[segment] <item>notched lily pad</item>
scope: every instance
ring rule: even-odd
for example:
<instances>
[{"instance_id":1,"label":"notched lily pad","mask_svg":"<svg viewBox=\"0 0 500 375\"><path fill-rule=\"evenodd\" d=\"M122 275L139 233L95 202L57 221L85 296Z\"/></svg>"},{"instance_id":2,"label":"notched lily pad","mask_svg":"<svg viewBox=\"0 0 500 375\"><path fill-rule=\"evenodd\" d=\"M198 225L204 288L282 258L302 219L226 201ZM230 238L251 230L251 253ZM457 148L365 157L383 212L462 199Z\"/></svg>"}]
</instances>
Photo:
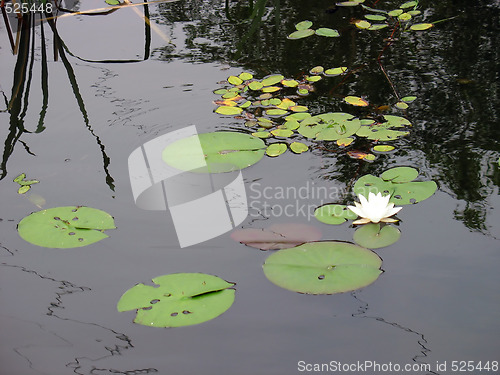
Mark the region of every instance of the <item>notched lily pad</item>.
<instances>
[{"instance_id":1,"label":"notched lily pad","mask_svg":"<svg viewBox=\"0 0 500 375\"><path fill-rule=\"evenodd\" d=\"M400 231L395 227L391 225L382 225L379 223L371 223L360 226L355 232L353 236L354 241L361 246L372 249L380 248L388 246L393 244L399 240L401 235Z\"/></svg>"},{"instance_id":2,"label":"notched lily pad","mask_svg":"<svg viewBox=\"0 0 500 375\"><path fill-rule=\"evenodd\" d=\"M385 171L381 174L381 178L386 181L390 181L394 183L401 183L408 182L412 181L418 177L418 170L414 168L408 167L396 167Z\"/></svg>"},{"instance_id":3,"label":"notched lily pad","mask_svg":"<svg viewBox=\"0 0 500 375\"><path fill-rule=\"evenodd\" d=\"M328 224L338 225L343 223L349 220L353 220L357 218L357 215L350 210L344 205L332 204L327 204L316 208L314 214L316 219L323 223Z\"/></svg>"},{"instance_id":4,"label":"notched lily pad","mask_svg":"<svg viewBox=\"0 0 500 375\"><path fill-rule=\"evenodd\" d=\"M53 248L71 248L87 246L108 237L103 231L110 229L115 229L114 218L104 211L93 208L81 206L66 206L64 207L58 207L35 212L24 218L20 222L17 227L19 235L26 241L38 246Z\"/></svg>"},{"instance_id":5,"label":"notched lily pad","mask_svg":"<svg viewBox=\"0 0 500 375\"><path fill-rule=\"evenodd\" d=\"M214 132L210 133L204 133L182 139L167 146L162 153L162 158L164 162L171 166L184 171L202 172L219 173L232 171L238 168L241 169L248 167L258 162L264 155L266 147L264 142L260 139L251 135L235 132ZM206 164L206 168L202 168L201 152Z\"/></svg>"},{"instance_id":6,"label":"notched lily pad","mask_svg":"<svg viewBox=\"0 0 500 375\"><path fill-rule=\"evenodd\" d=\"M382 272L381 267L382 261L374 252L352 244L333 241L307 243L291 249L282 250L273 254L267 258L263 266L264 273L271 282L282 288L300 293L313 294L330 294L346 292L362 288L374 282Z\"/></svg>"},{"instance_id":7,"label":"notched lily pad","mask_svg":"<svg viewBox=\"0 0 500 375\"><path fill-rule=\"evenodd\" d=\"M273 143L268 146L266 150L266 154L271 157L275 157L280 155L284 153L287 149L287 144L285 143Z\"/></svg>"},{"instance_id":8,"label":"notched lily pad","mask_svg":"<svg viewBox=\"0 0 500 375\"><path fill-rule=\"evenodd\" d=\"M142 284L138 284L124 293L117 304L117 311L138 310L134 322L138 324L155 327L178 327L199 324L214 319L229 309L234 302L235 292L232 288L235 284L226 281L216 276L199 273L178 273L157 277L152 280L156 286L149 286Z\"/></svg>"}]
</instances>

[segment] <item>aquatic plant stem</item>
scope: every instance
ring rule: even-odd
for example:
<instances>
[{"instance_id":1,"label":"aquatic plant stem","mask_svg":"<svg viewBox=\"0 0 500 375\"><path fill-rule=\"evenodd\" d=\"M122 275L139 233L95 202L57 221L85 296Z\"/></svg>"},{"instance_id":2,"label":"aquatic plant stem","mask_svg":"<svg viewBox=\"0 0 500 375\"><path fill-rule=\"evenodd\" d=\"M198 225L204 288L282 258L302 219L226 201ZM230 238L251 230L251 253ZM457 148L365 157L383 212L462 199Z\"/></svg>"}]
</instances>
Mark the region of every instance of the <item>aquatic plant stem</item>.
<instances>
[{"instance_id":1,"label":"aquatic plant stem","mask_svg":"<svg viewBox=\"0 0 500 375\"><path fill-rule=\"evenodd\" d=\"M6 11L5 10L5 0L2 0L0 5L2 14L6 28L9 40L11 45L12 50L13 54L15 50L15 45L13 36L12 32Z\"/></svg>"},{"instance_id":2,"label":"aquatic plant stem","mask_svg":"<svg viewBox=\"0 0 500 375\"><path fill-rule=\"evenodd\" d=\"M391 34L388 39L387 43L379 54L377 58L377 61L381 70L392 88L397 99L400 100L400 97L395 87L382 64L382 57L385 51L391 46L394 41L394 35L396 31L400 25L400 22L397 22Z\"/></svg>"}]
</instances>

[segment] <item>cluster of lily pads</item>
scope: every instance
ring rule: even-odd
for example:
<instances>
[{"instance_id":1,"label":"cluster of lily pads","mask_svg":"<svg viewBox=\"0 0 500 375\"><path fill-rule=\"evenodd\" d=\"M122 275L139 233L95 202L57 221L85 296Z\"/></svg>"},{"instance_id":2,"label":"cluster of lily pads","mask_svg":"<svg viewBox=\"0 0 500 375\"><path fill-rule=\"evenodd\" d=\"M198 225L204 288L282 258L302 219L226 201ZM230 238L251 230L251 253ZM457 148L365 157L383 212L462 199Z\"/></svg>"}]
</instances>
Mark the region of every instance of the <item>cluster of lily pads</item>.
<instances>
[{"instance_id":1,"label":"cluster of lily pads","mask_svg":"<svg viewBox=\"0 0 500 375\"><path fill-rule=\"evenodd\" d=\"M393 209L394 205L402 206L418 203L432 196L438 188L434 181L414 181L418 176L418 171L410 167L395 167L384 172L379 177L369 174L363 176L356 181L353 188L354 192L362 202L355 207L336 204L325 204L316 209L314 215L320 221L327 224L339 225L349 220L353 220L360 216L364 218L353 223L369 223L358 228L354 235L354 241L360 245L369 248L375 248L384 247L394 243L399 240L400 232L397 228L386 223L397 221L388 218L399 211ZM383 202L382 206L378 205L376 201ZM384 217L385 207L388 214ZM359 215L365 213L365 216Z\"/></svg>"},{"instance_id":2,"label":"cluster of lily pads","mask_svg":"<svg viewBox=\"0 0 500 375\"><path fill-rule=\"evenodd\" d=\"M311 69L309 73L302 80L286 79L283 75L273 74L260 80L254 79L251 73L244 72L237 76L228 76L226 87L215 90L215 94L221 95L221 99L214 101L218 106L215 110L217 114L232 116L245 120L245 126L252 129L252 136L268 140L266 154L273 157L281 155L288 149L297 154L307 151L309 147L305 143L295 140L298 135L313 141L335 141L338 146L345 147L350 145L357 136L375 141L390 141L409 134L408 129L412 124L403 117L392 115L384 115L371 118L360 119L348 113L334 112L312 115L307 107L296 103L297 98L314 90L313 83L321 80L323 76L329 77L344 74L349 70L344 66L328 69L318 66ZM377 157L373 154L349 150L348 155L354 158L370 161ZM367 106L368 102L362 98L354 96L346 96L343 101L355 106ZM395 147L388 145L376 145L372 150L378 153L392 151ZM396 106L403 109L417 97L408 96L403 98ZM271 144L270 140L279 140ZM296 91L289 92L293 87ZM286 139L290 142L282 142Z\"/></svg>"}]
</instances>

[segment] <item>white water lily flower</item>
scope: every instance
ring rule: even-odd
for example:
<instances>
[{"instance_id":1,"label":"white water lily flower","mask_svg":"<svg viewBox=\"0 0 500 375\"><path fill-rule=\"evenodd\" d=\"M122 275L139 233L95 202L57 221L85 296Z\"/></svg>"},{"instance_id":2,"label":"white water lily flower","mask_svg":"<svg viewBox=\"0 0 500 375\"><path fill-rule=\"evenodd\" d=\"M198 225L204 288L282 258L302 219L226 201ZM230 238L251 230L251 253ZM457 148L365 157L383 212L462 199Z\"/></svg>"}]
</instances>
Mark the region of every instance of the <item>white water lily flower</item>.
<instances>
[{"instance_id":1,"label":"white water lily flower","mask_svg":"<svg viewBox=\"0 0 500 375\"><path fill-rule=\"evenodd\" d=\"M355 206L348 206L349 209L362 218L353 222L353 224L365 224L371 222L375 223L384 222L396 222L397 220L389 218L402 209L402 207L394 207L394 203L389 203L390 195L383 196L380 192L375 195L374 193L370 192L367 200L361 193L358 197L361 203L355 202Z\"/></svg>"}]
</instances>

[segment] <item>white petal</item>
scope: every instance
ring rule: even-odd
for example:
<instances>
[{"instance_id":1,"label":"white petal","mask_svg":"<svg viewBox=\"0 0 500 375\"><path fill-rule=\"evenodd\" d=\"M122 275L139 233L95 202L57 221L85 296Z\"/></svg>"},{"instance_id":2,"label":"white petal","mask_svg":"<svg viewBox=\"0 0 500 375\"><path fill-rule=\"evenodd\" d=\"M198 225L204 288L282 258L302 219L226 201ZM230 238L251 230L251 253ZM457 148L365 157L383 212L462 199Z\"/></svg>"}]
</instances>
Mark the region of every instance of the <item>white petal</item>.
<instances>
[{"instance_id":1,"label":"white petal","mask_svg":"<svg viewBox=\"0 0 500 375\"><path fill-rule=\"evenodd\" d=\"M355 225L362 224L366 224L370 222L370 219L364 218L360 219L359 219L353 222L353 224L357 224Z\"/></svg>"},{"instance_id":2,"label":"white petal","mask_svg":"<svg viewBox=\"0 0 500 375\"><path fill-rule=\"evenodd\" d=\"M361 194L359 194L358 197L360 201L362 206L364 206L368 205L368 202L365 196ZM368 193L371 194L373 193Z\"/></svg>"},{"instance_id":3,"label":"white petal","mask_svg":"<svg viewBox=\"0 0 500 375\"><path fill-rule=\"evenodd\" d=\"M360 206L356 207L352 206L348 206L346 207L357 215L361 217L365 216L364 213L364 212ZM357 202L356 203L357 205Z\"/></svg>"},{"instance_id":4,"label":"white petal","mask_svg":"<svg viewBox=\"0 0 500 375\"><path fill-rule=\"evenodd\" d=\"M390 223L394 223L398 221L397 219L387 218L388 217L381 219L381 222Z\"/></svg>"}]
</instances>

